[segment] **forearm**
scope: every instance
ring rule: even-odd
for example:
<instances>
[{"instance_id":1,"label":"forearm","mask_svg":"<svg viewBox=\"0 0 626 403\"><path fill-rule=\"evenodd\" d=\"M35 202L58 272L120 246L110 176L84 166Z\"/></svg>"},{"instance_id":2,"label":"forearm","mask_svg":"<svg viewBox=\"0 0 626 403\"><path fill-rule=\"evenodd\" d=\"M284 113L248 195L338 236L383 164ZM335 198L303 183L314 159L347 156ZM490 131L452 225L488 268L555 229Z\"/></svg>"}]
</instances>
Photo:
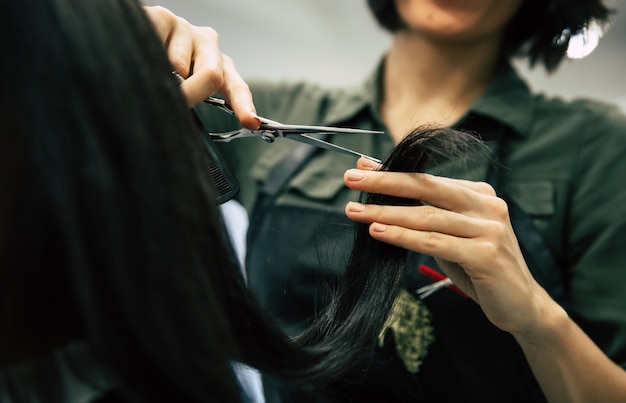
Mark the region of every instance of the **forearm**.
<instances>
[{"instance_id":1,"label":"forearm","mask_svg":"<svg viewBox=\"0 0 626 403\"><path fill-rule=\"evenodd\" d=\"M546 294L542 306L542 324L535 330L514 336L522 348L531 367L544 393L550 402L626 402L626 371L609 359L569 316L563 309Z\"/></svg>"}]
</instances>

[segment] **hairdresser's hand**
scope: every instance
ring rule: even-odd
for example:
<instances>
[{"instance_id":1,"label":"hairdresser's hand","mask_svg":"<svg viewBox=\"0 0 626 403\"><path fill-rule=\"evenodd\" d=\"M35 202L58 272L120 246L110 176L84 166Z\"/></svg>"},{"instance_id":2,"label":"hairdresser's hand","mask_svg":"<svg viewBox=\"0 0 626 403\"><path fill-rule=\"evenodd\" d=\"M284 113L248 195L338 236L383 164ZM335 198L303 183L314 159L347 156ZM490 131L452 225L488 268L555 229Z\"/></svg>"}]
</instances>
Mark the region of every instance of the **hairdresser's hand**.
<instances>
[{"instance_id":1,"label":"hairdresser's hand","mask_svg":"<svg viewBox=\"0 0 626 403\"><path fill-rule=\"evenodd\" d=\"M503 330L515 333L534 332L541 326L542 310L551 299L533 278L523 258L510 222L506 203L495 195L493 188L485 183L457 180L423 174L383 172L367 169L366 160L361 159L358 166L363 170L348 170L344 177L345 185L357 190L420 200L427 205L413 207L368 205L349 203L346 208L346 214L350 219L371 224L370 233L375 239L435 257L444 271L454 283L479 304L491 322Z\"/></svg>"},{"instance_id":2,"label":"hairdresser's hand","mask_svg":"<svg viewBox=\"0 0 626 403\"><path fill-rule=\"evenodd\" d=\"M194 26L184 19L175 15L170 11L160 6L145 6L144 8L164 43L174 70L187 80L181 85L190 106L194 106L217 91L230 103L243 126L250 129L257 129L260 125L248 86L237 71L232 60L220 51L218 44L218 35L212 28Z\"/></svg>"}]
</instances>

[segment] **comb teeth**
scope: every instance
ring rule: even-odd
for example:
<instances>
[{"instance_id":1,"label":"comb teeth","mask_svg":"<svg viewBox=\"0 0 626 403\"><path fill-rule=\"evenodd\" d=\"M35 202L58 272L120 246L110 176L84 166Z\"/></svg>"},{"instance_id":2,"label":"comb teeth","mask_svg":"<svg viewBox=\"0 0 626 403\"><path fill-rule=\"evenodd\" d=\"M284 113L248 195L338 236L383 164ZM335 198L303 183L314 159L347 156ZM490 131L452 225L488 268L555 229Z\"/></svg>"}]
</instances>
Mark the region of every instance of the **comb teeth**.
<instances>
[{"instance_id":1,"label":"comb teeth","mask_svg":"<svg viewBox=\"0 0 626 403\"><path fill-rule=\"evenodd\" d=\"M222 172L215 162L207 152L204 162L205 166L209 173L214 185L217 192L217 197L218 199L229 194L234 190L228 181L224 176Z\"/></svg>"},{"instance_id":2,"label":"comb teeth","mask_svg":"<svg viewBox=\"0 0 626 403\"><path fill-rule=\"evenodd\" d=\"M194 110L193 117L202 130L200 134L204 145L204 157L202 162L213 184L214 189L216 192L216 200L219 205L233 198L239 191L239 183L228 167L226 161L221 155L207 131L203 128L202 123Z\"/></svg>"}]
</instances>

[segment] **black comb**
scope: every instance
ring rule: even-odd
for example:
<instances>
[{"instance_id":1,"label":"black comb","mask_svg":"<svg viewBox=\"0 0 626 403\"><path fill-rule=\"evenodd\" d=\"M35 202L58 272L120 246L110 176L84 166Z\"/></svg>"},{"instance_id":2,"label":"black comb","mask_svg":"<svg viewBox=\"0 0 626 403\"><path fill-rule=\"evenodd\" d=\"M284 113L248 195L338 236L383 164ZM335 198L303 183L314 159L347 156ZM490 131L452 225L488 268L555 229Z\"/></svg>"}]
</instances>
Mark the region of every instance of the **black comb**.
<instances>
[{"instance_id":1,"label":"black comb","mask_svg":"<svg viewBox=\"0 0 626 403\"><path fill-rule=\"evenodd\" d=\"M204 164L214 185L217 195L216 199L219 205L233 198L239 192L239 183L227 166L226 161L219 152L208 133L204 129L203 125L195 110L192 109L192 114L197 126L201 131L201 134L205 148L206 153L204 157ZM175 71L171 71L172 76L179 84L184 82L184 78Z\"/></svg>"},{"instance_id":2,"label":"black comb","mask_svg":"<svg viewBox=\"0 0 626 403\"><path fill-rule=\"evenodd\" d=\"M204 158L204 164L211 178L217 193L216 199L219 205L233 198L239 192L239 183L227 166L225 161L214 144L212 140L207 133L203 133L202 136L205 146L206 154Z\"/></svg>"},{"instance_id":3,"label":"black comb","mask_svg":"<svg viewBox=\"0 0 626 403\"><path fill-rule=\"evenodd\" d=\"M195 110L192 110L192 114L198 128L204 144L205 152L203 163L212 181L217 194L216 199L219 205L233 198L238 193L240 188L239 183L228 167L226 161L219 151L197 115Z\"/></svg>"}]
</instances>

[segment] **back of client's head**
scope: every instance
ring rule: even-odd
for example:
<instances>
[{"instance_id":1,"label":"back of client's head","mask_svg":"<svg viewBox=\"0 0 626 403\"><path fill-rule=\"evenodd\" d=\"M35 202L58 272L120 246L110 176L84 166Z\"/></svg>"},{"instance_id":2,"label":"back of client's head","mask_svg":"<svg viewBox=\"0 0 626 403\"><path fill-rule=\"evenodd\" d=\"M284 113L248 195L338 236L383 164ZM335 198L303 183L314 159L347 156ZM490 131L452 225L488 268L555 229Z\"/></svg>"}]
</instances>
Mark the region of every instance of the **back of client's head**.
<instances>
[{"instance_id":1,"label":"back of client's head","mask_svg":"<svg viewBox=\"0 0 626 403\"><path fill-rule=\"evenodd\" d=\"M133 0L7 0L0 7L4 22L3 56L8 62L1 65L0 134L0 368L49 354L77 341L86 341L98 360L108 369L124 396L149 401L232 401L241 396L228 362L241 356L232 326L230 300L236 297L240 286L235 267L225 247L212 186L202 166L203 147L160 41L139 3Z\"/></svg>"}]
</instances>

